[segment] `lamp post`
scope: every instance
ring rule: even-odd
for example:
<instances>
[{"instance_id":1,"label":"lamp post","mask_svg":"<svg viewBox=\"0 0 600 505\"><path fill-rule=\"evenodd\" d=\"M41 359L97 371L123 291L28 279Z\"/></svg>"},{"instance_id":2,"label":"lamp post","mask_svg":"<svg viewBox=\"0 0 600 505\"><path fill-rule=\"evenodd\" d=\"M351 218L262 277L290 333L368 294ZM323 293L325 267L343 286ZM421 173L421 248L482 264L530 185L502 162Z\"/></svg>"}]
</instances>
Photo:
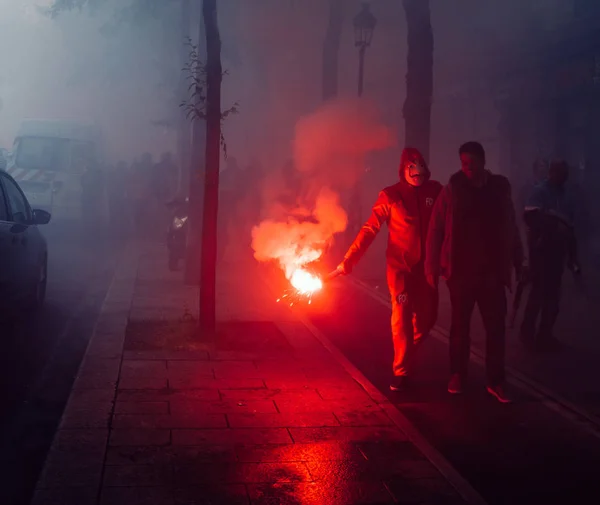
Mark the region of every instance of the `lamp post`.
<instances>
[{"instance_id":1,"label":"lamp post","mask_svg":"<svg viewBox=\"0 0 600 505\"><path fill-rule=\"evenodd\" d=\"M353 21L355 37L355 46L359 51L358 86L358 96L361 97L363 93L364 73L364 65L366 49L370 46L377 21L370 9L370 4L367 2L363 2L361 11L355 17ZM349 221L350 225L348 229L350 235L357 233L360 226L361 214L361 194L359 186L361 179L357 180L351 197Z\"/></svg>"},{"instance_id":2,"label":"lamp post","mask_svg":"<svg viewBox=\"0 0 600 505\"><path fill-rule=\"evenodd\" d=\"M364 2L361 10L354 18L355 45L359 50L358 92L358 97L362 96L363 91L364 73L364 64L366 49L370 46L377 21L376 19L370 10L370 5L368 2Z\"/></svg>"}]
</instances>

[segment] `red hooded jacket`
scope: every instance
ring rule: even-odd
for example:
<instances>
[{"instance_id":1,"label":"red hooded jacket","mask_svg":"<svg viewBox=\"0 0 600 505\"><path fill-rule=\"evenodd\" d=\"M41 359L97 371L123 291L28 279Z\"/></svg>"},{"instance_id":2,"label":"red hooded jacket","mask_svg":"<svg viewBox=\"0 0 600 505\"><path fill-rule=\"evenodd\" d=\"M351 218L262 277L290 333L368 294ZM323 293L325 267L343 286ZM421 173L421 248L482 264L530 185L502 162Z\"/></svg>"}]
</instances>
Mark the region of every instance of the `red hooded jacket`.
<instances>
[{"instance_id":1,"label":"red hooded jacket","mask_svg":"<svg viewBox=\"0 0 600 505\"><path fill-rule=\"evenodd\" d=\"M371 215L361 229L345 256L345 263L351 267L357 263L373 241L380 230L383 223L387 223L388 229L388 243L386 253L388 267L398 271L411 271L416 265L424 260L425 252L425 243L430 219L434 204L443 187L439 182L430 180L430 172L421 155L416 149L407 148L403 150L399 170L400 181L394 185L386 188L380 192L379 196L372 209ZM426 181L420 186L416 187L409 184L405 179L404 170L406 161L417 157L426 166Z\"/></svg>"}]
</instances>

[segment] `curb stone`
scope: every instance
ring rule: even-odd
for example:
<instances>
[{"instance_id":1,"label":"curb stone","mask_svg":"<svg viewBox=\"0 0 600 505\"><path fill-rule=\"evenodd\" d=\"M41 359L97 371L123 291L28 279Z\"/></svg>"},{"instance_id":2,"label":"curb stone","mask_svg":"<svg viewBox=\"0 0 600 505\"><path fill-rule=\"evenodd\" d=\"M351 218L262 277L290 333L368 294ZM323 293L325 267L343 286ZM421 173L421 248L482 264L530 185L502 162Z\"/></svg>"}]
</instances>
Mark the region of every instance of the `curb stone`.
<instances>
[{"instance_id":1,"label":"curb stone","mask_svg":"<svg viewBox=\"0 0 600 505\"><path fill-rule=\"evenodd\" d=\"M129 243L125 248L115 270L91 338L74 382L73 387L40 476L31 503L33 505L94 505L99 495L108 438L109 422L113 410L116 392L116 383L120 369L129 311L134 291L139 253L136 243Z\"/></svg>"},{"instance_id":2,"label":"curb stone","mask_svg":"<svg viewBox=\"0 0 600 505\"><path fill-rule=\"evenodd\" d=\"M437 469L467 504L472 505L488 505L485 500L471 485L451 464L446 458L430 444L410 421L380 390L376 388L358 368L352 364L348 358L321 332L309 321L297 312L293 312L294 316L321 344L346 371L365 391L371 398L406 436ZM276 323L277 327L287 336L288 332L284 324ZM271 290L270 286L266 286Z\"/></svg>"},{"instance_id":3,"label":"curb stone","mask_svg":"<svg viewBox=\"0 0 600 505\"><path fill-rule=\"evenodd\" d=\"M38 483L32 505L96 505L100 495L111 420L115 405L116 385L121 369L126 328L134 294L140 252L136 245L129 245L122 255L114 275L93 334L78 373L75 383ZM486 505L486 503L441 455L427 443L414 427L401 413L330 341L305 319L294 312L294 318L299 321L332 358L336 360L393 422L397 430L411 441L456 491L464 501L472 505ZM284 322L274 322L290 342L296 337L293 347L300 348L307 345L302 339L292 335Z\"/></svg>"},{"instance_id":4,"label":"curb stone","mask_svg":"<svg viewBox=\"0 0 600 505\"><path fill-rule=\"evenodd\" d=\"M372 384L343 354L330 340L305 318L295 313L295 316L345 370L365 391L371 398L406 436L442 475L468 505L488 505L484 499L436 449L425 439L411 422L397 409L395 405ZM287 336L287 332L283 325L276 323L279 329Z\"/></svg>"}]
</instances>

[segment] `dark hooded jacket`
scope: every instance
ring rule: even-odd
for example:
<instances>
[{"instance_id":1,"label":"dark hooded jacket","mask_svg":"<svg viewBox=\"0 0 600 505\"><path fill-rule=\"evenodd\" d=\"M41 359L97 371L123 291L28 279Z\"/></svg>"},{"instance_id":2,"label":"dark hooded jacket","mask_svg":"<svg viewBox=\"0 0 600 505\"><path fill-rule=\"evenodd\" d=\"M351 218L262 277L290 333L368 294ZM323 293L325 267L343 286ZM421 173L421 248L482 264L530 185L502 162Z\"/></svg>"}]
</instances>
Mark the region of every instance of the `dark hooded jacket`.
<instances>
[{"instance_id":1,"label":"dark hooded jacket","mask_svg":"<svg viewBox=\"0 0 600 505\"><path fill-rule=\"evenodd\" d=\"M399 168L399 182L382 190L372 209L371 215L363 226L345 256L345 263L352 267L357 263L373 241L385 222L388 227L388 243L386 253L388 268L399 271L410 271L424 260L425 252L425 244L431 213L435 202L443 187L439 182L430 180L430 172L426 165L426 180L420 187L411 186L405 179L404 168L407 159L417 157L425 164L421 154L415 149L408 148L403 150Z\"/></svg>"},{"instance_id":2,"label":"dark hooded jacket","mask_svg":"<svg viewBox=\"0 0 600 505\"><path fill-rule=\"evenodd\" d=\"M488 172L485 186L478 192L486 191L478 197L480 204L483 198L489 205L473 205L473 193L464 174L459 171L451 177L449 183L445 186L436 202L428 233L425 269L426 274L435 277L440 275L449 280L456 273L463 275L465 266L475 254L487 261L486 270L488 274L500 275L507 286L511 285L512 269L520 270L523 259L523 250L516 222L510 183L506 177ZM471 227L465 228L466 220L474 218L485 222L482 235L470 236L465 232ZM482 265L474 265L469 274L480 274L476 270Z\"/></svg>"}]
</instances>

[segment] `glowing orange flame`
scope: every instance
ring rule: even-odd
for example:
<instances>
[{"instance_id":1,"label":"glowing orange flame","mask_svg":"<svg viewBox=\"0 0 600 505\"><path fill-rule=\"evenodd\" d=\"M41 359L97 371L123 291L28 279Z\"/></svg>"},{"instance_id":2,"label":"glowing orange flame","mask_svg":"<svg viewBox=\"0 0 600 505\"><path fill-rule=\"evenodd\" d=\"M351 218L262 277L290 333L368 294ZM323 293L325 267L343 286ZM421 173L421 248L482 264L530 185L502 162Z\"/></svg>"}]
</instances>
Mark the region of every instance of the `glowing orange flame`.
<instances>
[{"instance_id":1,"label":"glowing orange flame","mask_svg":"<svg viewBox=\"0 0 600 505\"><path fill-rule=\"evenodd\" d=\"M345 209L340 203L340 191L352 188L359 183L365 168L365 157L369 152L382 150L395 144L396 137L393 131L383 123L381 113L374 104L362 98L330 102L318 110L299 119L295 126L293 148L294 153L293 168L298 172L288 181L288 173L274 171L265 181L263 189L263 200L269 202L265 219L252 229L252 246L256 260L263 262L277 261L291 285L278 301L284 301L291 306L300 301L306 301L310 304L312 295L323 290L323 281L310 272L311 267L317 262L332 243L334 236L346 230L348 219Z\"/></svg>"},{"instance_id":2,"label":"glowing orange flame","mask_svg":"<svg viewBox=\"0 0 600 505\"><path fill-rule=\"evenodd\" d=\"M322 289L323 284L320 278L303 269L298 269L293 272L290 281L291 285L300 293L304 295L312 294Z\"/></svg>"},{"instance_id":3,"label":"glowing orange flame","mask_svg":"<svg viewBox=\"0 0 600 505\"><path fill-rule=\"evenodd\" d=\"M300 301L311 303L311 297L323 287L322 280L310 272L310 266L320 259L335 234L345 230L347 222L347 215L339 203L339 195L326 188L322 188L316 200L315 207L312 211L299 207L290 211L283 220L266 219L252 230L252 246L255 251L255 258L260 261L276 260L292 286L278 301L284 300L292 306Z\"/></svg>"}]
</instances>

